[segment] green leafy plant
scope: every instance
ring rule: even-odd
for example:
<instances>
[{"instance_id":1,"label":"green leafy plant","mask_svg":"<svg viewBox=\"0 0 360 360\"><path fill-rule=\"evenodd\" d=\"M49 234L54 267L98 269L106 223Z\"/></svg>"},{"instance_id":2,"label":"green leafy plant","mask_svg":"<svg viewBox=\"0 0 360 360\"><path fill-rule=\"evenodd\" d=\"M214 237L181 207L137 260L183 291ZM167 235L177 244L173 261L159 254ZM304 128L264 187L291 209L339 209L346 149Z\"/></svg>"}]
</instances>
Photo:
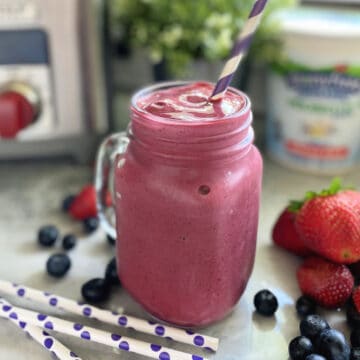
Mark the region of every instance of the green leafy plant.
<instances>
[{"instance_id":1,"label":"green leafy plant","mask_svg":"<svg viewBox=\"0 0 360 360\"><path fill-rule=\"evenodd\" d=\"M148 50L151 59L155 64L165 59L169 65L171 73L176 74L183 72L189 61L195 58L202 58L208 61L222 60L229 56L234 41L245 22L255 0L118 0L111 0L110 7L112 23L119 31L123 39L132 47L142 47ZM249 55L259 58L269 60L273 59L277 53L277 41L275 35L277 31L277 25L272 21L270 16L273 11L293 5L297 0L269 0L263 19L254 39Z\"/></svg>"}]
</instances>

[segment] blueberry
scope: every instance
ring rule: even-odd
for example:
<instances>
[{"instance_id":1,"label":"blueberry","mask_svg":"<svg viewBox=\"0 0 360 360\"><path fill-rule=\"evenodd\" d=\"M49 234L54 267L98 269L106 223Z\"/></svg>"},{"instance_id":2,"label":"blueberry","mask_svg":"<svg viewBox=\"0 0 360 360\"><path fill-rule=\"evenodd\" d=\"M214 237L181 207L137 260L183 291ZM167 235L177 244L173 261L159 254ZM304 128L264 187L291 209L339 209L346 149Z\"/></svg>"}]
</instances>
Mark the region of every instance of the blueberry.
<instances>
[{"instance_id":1,"label":"blueberry","mask_svg":"<svg viewBox=\"0 0 360 360\"><path fill-rule=\"evenodd\" d=\"M72 234L69 234L65 235L62 242L62 246L64 250L70 250L75 247L77 240L77 238Z\"/></svg>"},{"instance_id":2,"label":"blueberry","mask_svg":"<svg viewBox=\"0 0 360 360\"><path fill-rule=\"evenodd\" d=\"M330 327L328 323L323 318L318 315L316 315L312 314L305 317L300 323L300 331L301 335L305 336L314 341L320 333L322 331L325 329L329 329Z\"/></svg>"},{"instance_id":3,"label":"blueberry","mask_svg":"<svg viewBox=\"0 0 360 360\"><path fill-rule=\"evenodd\" d=\"M351 345L354 347L360 347L360 328L356 329L351 332L350 339Z\"/></svg>"},{"instance_id":4,"label":"blueberry","mask_svg":"<svg viewBox=\"0 0 360 360\"><path fill-rule=\"evenodd\" d=\"M64 212L68 212L73 201L74 201L75 197L76 196L72 194L67 196L63 199L62 205L62 209Z\"/></svg>"},{"instance_id":5,"label":"blueberry","mask_svg":"<svg viewBox=\"0 0 360 360\"><path fill-rule=\"evenodd\" d=\"M107 235L107 240L110 245L114 246L116 243L116 239L111 236L108 234Z\"/></svg>"},{"instance_id":6,"label":"blueberry","mask_svg":"<svg viewBox=\"0 0 360 360\"><path fill-rule=\"evenodd\" d=\"M256 309L259 314L266 316L272 316L276 311L278 307L278 303L277 299L273 293L268 290L265 289L260 291L255 295L254 300L254 304Z\"/></svg>"},{"instance_id":7,"label":"blueberry","mask_svg":"<svg viewBox=\"0 0 360 360\"><path fill-rule=\"evenodd\" d=\"M116 260L114 257L108 264L106 268L105 274L105 278L107 282L111 285L120 285L119 276L118 278L117 269Z\"/></svg>"},{"instance_id":8,"label":"blueberry","mask_svg":"<svg viewBox=\"0 0 360 360\"><path fill-rule=\"evenodd\" d=\"M91 303L95 303L102 302L108 299L110 294L110 287L106 280L104 279L96 278L90 280L84 284L83 285L81 291L83 298L87 301Z\"/></svg>"},{"instance_id":9,"label":"blueberry","mask_svg":"<svg viewBox=\"0 0 360 360\"><path fill-rule=\"evenodd\" d=\"M360 360L360 347L355 347L351 349L350 358L350 360Z\"/></svg>"},{"instance_id":10,"label":"blueberry","mask_svg":"<svg viewBox=\"0 0 360 360\"><path fill-rule=\"evenodd\" d=\"M84 229L87 234L89 234L93 232L97 229L99 225L99 221L97 217L92 217L85 219L83 222Z\"/></svg>"},{"instance_id":11,"label":"blueberry","mask_svg":"<svg viewBox=\"0 0 360 360\"><path fill-rule=\"evenodd\" d=\"M71 266L71 262L69 257L65 254L54 254L47 260L46 267L48 274L54 277L55 277L59 278L63 276L67 273Z\"/></svg>"},{"instance_id":12,"label":"blueberry","mask_svg":"<svg viewBox=\"0 0 360 360\"><path fill-rule=\"evenodd\" d=\"M309 355L304 359L307 360L325 360L327 359L322 356L318 354L311 354Z\"/></svg>"},{"instance_id":13,"label":"blueberry","mask_svg":"<svg viewBox=\"0 0 360 360\"><path fill-rule=\"evenodd\" d=\"M346 306L346 315L347 321L350 326L354 328L360 328L360 314L357 310L353 302L354 301L349 301Z\"/></svg>"},{"instance_id":14,"label":"blueberry","mask_svg":"<svg viewBox=\"0 0 360 360\"><path fill-rule=\"evenodd\" d=\"M310 298L304 295L302 296L300 296L296 302L296 310L299 316L303 317L311 314L315 314L316 308L316 303Z\"/></svg>"},{"instance_id":15,"label":"blueberry","mask_svg":"<svg viewBox=\"0 0 360 360\"><path fill-rule=\"evenodd\" d=\"M310 339L307 338L303 336L298 336L291 340L288 349L291 360L305 360L305 358L309 355L313 353L313 345Z\"/></svg>"},{"instance_id":16,"label":"blueberry","mask_svg":"<svg viewBox=\"0 0 360 360\"><path fill-rule=\"evenodd\" d=\"M52 225L48 225L46 226L41 227L38 233L38 240L39 244L45 247L50 247L54 245L56 241L59 236L59 232L57 228Z\"/></svg>"},{"instance_id":17,"label":"blueberry","mask_svg":"<svg viewBox=\"0 0 360 360\"><path fill-rule=\"evenodd\" d=\"M350 354L350 347L346 341L344 335L340 332L334 329L326 329L321 331L316 340L315 345L317 352L324 356L328 360L349 360Z\"/></svg>"}]
</instances>

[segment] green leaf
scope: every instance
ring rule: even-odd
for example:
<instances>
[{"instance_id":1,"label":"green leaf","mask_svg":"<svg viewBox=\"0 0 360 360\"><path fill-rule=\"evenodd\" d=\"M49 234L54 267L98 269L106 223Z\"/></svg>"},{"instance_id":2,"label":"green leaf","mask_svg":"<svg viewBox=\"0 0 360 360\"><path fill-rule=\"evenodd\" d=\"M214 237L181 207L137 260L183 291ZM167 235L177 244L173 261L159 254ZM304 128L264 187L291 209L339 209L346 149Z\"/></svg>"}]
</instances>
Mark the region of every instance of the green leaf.
<instances>
[{"instance_id":1,"label":"green leaf","mask_svg":"<svg viewBox=\"0 0 360 360\"><path fill-rule=\"evenodd\" d=\"M189 63L193 59L201 58L210 62L224 60L230 55L233 44L244 24L253 5L255 0L209 0L205 1L183 0L109 0L109 17L111 28L120 39L125 40L132 48L139 47L147 49L151 54L166 60L172 74L184 74ZM280 29L270 17L277 10L296 5L297 0L270 0L266 8L259 27L255 34L249 54L258 59L279 59L281 43L277 35Z\"/></svg>"},{"instance_id":2,"label":"green leaf","mask_svg":"<svg viewBox=\"0 0 360 360\"><path fill-rule=\"evenodd\" d=\"M322 197L334 195L344 190L352 190L355 188L349 187L344 187L343 188L341 179L337 177L336 177L332 179L332 180L329 187L320 191L321 192L307 191L305 194L304 198L301 200L291 200L287 209L291 212L298 212L304 204L304 203L313 199L319 196L324 196Z\"/></svg>"},{"instance_id":3,"label":"green leaf","mask_svg":"<svg viewBox=\"0 0 360 360\"><path fill-rule=\"evenodd\" d=\"M314 198L318 195L316 192L312 191L308 191L305 193L305 197L304 199L305 201L310 200Z\"/></svg>"},{"instance_id":4,"label":"green leaf","mask_svg":"<svg viewBox=\"0 0 360 360\"><path fill-rule=\"evenodd\" d=\"M337 177L334 177L336 178L332 179L330 186L328 190L329 194L333 195L340 191L342 188L341 179Z\"/></svg>"},{"instance_id":5,"label":"green leaf","mask_svg":"<svg viewBox=\"0 0 360 360\"><path fill-rule=\"evenodd\" d=\"M334 195L341 191L345 189L342 185L342 182L340 178L336 177L337 178L333 178L331 182L329 187L325 189L321 190L321 192L316 195L318 196L329 196Z\"/></svg>"},{"instance_id":6,"label":"green leaf","mask_svg":"<svg viewBox=\"0 0 360 360\"><path fill-rule=\"evenodd\" d=\"M299 211L303 205L304 202L302 201L295 200L291 200L289 205L287 209L289 210L287 211L293 212L295 213Z\"/></svg>"}]
</instances>

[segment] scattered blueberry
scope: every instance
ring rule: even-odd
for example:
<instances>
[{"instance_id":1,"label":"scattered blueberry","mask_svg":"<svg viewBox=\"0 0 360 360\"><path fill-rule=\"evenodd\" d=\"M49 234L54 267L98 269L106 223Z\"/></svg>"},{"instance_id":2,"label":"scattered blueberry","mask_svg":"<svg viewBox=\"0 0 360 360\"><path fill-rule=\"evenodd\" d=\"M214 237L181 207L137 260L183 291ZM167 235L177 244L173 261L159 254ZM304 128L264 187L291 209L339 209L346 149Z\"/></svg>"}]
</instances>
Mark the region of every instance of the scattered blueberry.
<instances>
[{"instance_id":1,"label":"scattered blueberry","mask_svg":"<svg viewBox=\"0 0 360 360\"><path fill-rule=\"evenodd\" d=\"M347 321L350 326L354 328L360 328L360 314L357 310L353 302L351 301L350 300L347 304L346 309L346 315Z\"/></svg>"},{"instance_id":2,"label":"scattered blueberry","mask_svg":"<svg viewBox=\"0 0 360 360\"><path fill-rule=\"evenodd\" d=\"M73 201L74 201L75 197L76 196L72 194L67 196L63 199L62 205L62 209L64 212L68 212Z\"/></svg>"},{"instance_id":3,"label":"scattered blueberry","mask_svg":"<svg viewBox=\"0 0 360 360\"><path fill-rule=\"evenodd\" d=\"M96 217L92 217L85 219L83 222L83 224L85 232L89 234L93 232L98 229L99 223L99 219Z\"/></svg>"},{"instance_id":4,"label":"scattered blueberry","mask_svg":"<svg viewBox=\"0 0 360 360\"><path fill-rule=\"evenodd\" d=\"M50 247L54 245L56 241L59 236L59 232L57 228L52 225L48 225L46 226L41 227L38 233L38 240L39 244L45 247Z\"/></svg>"},{"instance_id":5,"label":"scattered blueberry","mask_svg":"<svg viewBox=\"0 0 360 360\"><path fill-rule=\"evenodd\" d=\"M310 298L304 295L302 296L300 296L296 302L296 310L299 316L303 317L311 314L315 314L316 308L316 303Z\"/></svg>"},{"instance_id":6,"label":"scattered blueberry","mask_svg":"<svg viewBox=\"0 0 360 360\"><path fill-rule=\"evenodd\" d=\"M96 278L90 280L84 284L83 285L81 291L83 298L87 301L91 303L95 303L102 302L108 299L110 294L110 287L106 280L104 279Z\"/></svg>"},{"instance_id":7,"label":"scattered blueberry","mask_svg":"<svg viewBox=\"0 0 360 360\"><path fill-rule=\"evenodd\" d=\"M108 234L107 235L107 240L110 245L114 246L116 243L116 239L111 236Z\"/></svg>"},{"instance_id":8,"label":"scattered blueberry","mask_svg":"<svg viewBox=\"0 0 360 360\"><path fill-rule=\"evenodd\" d=\"M350 356L350 360L360 360L360 347L355 347L351 349Z\"/></svg>"},{"instance_id":9,"label":"scattered blueberry","mask_svg":"<svg viewBox=\"0 0 360 360\"><path fill-rule=\"evenodd\" d=\"M306 356L305 360L328 360L322 356L318 354L311 354L307 356Z\"/></svg>"},{"instance_id":10,"label":"scattered blueberry","mask_svg":"<svg viewBox=\"0 0 360 360\"><path fill-rule=\"evenodd\" d=\"M344 335L340 332L334 329L326 329L321 331L316 340L315 345L317 352L324 356L328 360L349 360L350 354L350 347L346 341Z\"/></svg>"},{"instance_id":11,"label":"scattered blueberry","mask_svg":"<svg viewBox=\"0 0 360 360\"><path fill-rule=\"evenodd\" d=\"M268 290L265 289L260 291L255 295L254 300L254 304L256 309L259 314L266 316L272 316L276 311L278 307L278 303L277 299L273 293Z\"/></svg>"},{"instance_id":12,"label":"scattered blueberry","mask_svg":"<svg viewBox=\"0 0 360 360\"><path fill-rule=\"evenodd\" d=\"M300 323L300 334L314 341L317 337L323 330L328 329L330 328L329 324L321 317L319 315L313 314L305 317Z\"/></svg>"},{"instance_id":13,"label":"scattered blueberry","mask_svg":"<svg viewBox=\"0 0 360 360\"><path fill-rule=\"evenodd\" d=\"M53 254L48 260L46 264L46 268L49 275L59 278L63 276L67 273L71 266L71 262L70 259L67 254Z\"/></svg>"},{"instance_id":14,"label":"scattered blueberry","mask_svg":"<svg viewBox=\"0 0 360 360\"><path fill-rule=\"evenodd\" d=\"M108 264L106 268L105 274L105 278L107 282L111 285L119 285L120 283L119 276L118 278L117 269L116 260L114 257Z\"/></svg>"},{"instance_id":15,"label":"scattered blueberry","mask_svg":"<svg viewBox=\"0 0 360 360\"><path fill-rule=\"evenodd\" d=\"M70 250L75 247L77 240L77 238L72 234L69 234L65 235L62 242L62 246L64 250Z\"/></svg>"},{"instance_id":16,"label":"scattered blueberry","mask_svg":"<svg viewBox=\"0 0 360 360\"><path fill-rule=\"evenodd\" d=\"M305 360L305 358L309 355L313 353L313 345L311 341L311 340L304 336L298 336L291 340L291 341L288 349L290 357L293 360Z\"/></svg>"}]
</instances>

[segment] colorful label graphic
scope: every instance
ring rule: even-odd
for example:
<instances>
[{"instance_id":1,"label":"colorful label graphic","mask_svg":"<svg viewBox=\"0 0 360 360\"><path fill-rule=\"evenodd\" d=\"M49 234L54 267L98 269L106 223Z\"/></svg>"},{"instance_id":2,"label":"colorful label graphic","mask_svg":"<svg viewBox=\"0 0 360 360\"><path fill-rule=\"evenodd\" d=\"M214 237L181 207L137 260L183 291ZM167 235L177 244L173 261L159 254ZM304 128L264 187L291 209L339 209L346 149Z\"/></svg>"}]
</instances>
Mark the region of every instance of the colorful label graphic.
<instances>
[{"instance_id":1,"label":"colorful label graphic","mask_svg":"<svg viewBox=\"0 0 360 360\"><path fill-rule=\"evenodd\" d=\"M273 65L269 81L269 102L268 107L269 113L267 139L270 153L278 159L305 169L324 171L343 170L350 168L360 163L360 67L340 64L331 68L310 69L298 64L286 63Z\"/></svg>"}]
</instances>

